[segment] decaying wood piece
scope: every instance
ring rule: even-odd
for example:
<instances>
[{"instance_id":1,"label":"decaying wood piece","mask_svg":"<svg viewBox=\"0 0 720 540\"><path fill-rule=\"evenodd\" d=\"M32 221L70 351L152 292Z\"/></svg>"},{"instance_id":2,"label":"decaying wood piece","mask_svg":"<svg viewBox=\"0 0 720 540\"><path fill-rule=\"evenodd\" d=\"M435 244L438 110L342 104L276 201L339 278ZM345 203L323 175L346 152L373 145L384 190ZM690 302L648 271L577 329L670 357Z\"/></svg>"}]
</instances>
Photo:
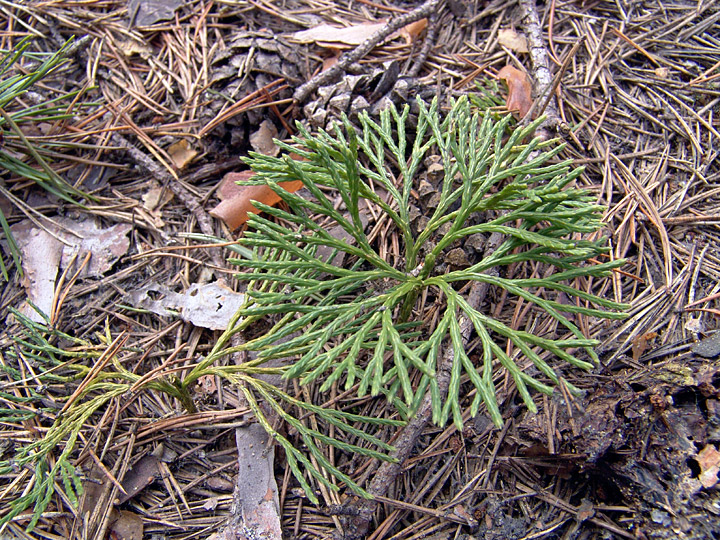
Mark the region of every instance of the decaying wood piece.
<instances>
[{"instance_id":1,"label":"decaying wood piece","mask_svg":"<svg viewBox=\"0 0 720 540\"><path fill-rule=\"evenodd\" d=\"M235 429L239 467L230 520L224 529L212 536L207 540L249 540L253 539L274 540L282 540L282 536L278 490L274 475L274 445L268 443L269 436L259 424L255 423Z\"/></svg>"}]
</instances>

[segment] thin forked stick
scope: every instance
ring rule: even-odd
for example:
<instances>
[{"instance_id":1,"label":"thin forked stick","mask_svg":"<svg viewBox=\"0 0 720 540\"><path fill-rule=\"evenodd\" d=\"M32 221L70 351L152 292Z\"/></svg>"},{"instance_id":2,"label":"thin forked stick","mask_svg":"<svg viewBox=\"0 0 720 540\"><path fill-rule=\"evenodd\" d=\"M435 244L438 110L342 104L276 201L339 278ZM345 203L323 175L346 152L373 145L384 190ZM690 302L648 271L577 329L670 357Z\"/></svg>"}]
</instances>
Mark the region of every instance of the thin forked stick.
<instances>
[{"instance_id":1,"label":"thin forked stick","mask_svg":"<svg viewBox=\"0 0 720 540\"><path fill-rule=\"evenodd\" d=\"M302 104L320 86L330 83L350 66L365 56L387 37L396 31L411 23L440 11L444 4L444 0L426 0L421 6L390 21L382 28L353 50L344 54L336 64L329 69L318 74L295 90L293 97L297 104Z\"/></svg>"}]
</instances>

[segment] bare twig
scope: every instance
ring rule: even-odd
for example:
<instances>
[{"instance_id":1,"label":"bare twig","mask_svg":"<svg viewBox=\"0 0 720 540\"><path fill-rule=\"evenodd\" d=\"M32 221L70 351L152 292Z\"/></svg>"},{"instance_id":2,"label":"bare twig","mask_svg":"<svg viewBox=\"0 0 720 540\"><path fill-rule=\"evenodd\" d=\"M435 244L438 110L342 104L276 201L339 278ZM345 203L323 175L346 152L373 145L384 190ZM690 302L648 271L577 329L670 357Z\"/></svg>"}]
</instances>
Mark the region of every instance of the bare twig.
<instances>
[{"instance_id":1,"label":"bare twig","mask_svg":"<svg viewBox=\"0 0 720 540\"><path fill-rule=\"evenodd\" d=\"M117 145L125 149L135 162L139 166L151 174L165 186L171 190L192 214L196 219L201 230L205 234L211 236L215 236L214 230L210 216L203 208L200 201L179 182L173 178L167 171L156 163L148 156L143 152L134 146L126 139L122 135L115 133L112 137L113 142ZM213 250L211 257L214 264L220 267L224 266L221 254Z\"/></svg>"},{"instance_id":2,"label":"bare twig","mask_svg":"<svg viewBox=\"0 0 720 540\"><path fill-rule=\"evenodd\" d=\"M553 78L549 68L548 56L535 0L518 0L524 16L525 33L528 39L529 51L532 60L536 102L547 96L549 100L546 106L547 119L545 123L545 127L555 128L562 123L554 96L548 95L552 90Z\"/></svg>"},{"instance_id":3,"label":"bare twig","mask_svg":"<svg viewBox=\"0 0 720 540\"><path fill-rule=\"evenodd\" d=\"M439 16L437 12L434 12L429 19L427 32L422 46L416 58L412 67L408 72L408 76L413 78L418 76L422 67L427 59L429 54L432 49L435 42L437 32Z\"/></svg>"},{"instance_id":4,"label":"bare twig","mask_svg":"<svg viewBox=\"0 0 720 540\"><path fill-rule=\"evenodd\" d=\"M421 6L390 21L380 30L374 34L352 51L345 53L335 65L329 69L318 74L295 90L293 97L297 103L301 104L319 87L332 81L347 69L351 65L365 56L387 37L404 26L428 16L433 13L438 13L444 5L445 0L427 0Z\"/></svg>"},{"instance_id":5,"label":"bare twig","mask_svg":"<svg viewBox=\"0 0 720 540\"><path fill-rule=\"evenodd\" d=\"M561 81L564 74L573 58L585 39L581 37L574 45L561 65L559 70L554 77L551 85L546 93L547 94L538 111L538 115L542 115L553 100L556 91ZM540 103L539 98L535 103ZM562 121L558 117L558 122Z\"/></svg>"}]
</instances>

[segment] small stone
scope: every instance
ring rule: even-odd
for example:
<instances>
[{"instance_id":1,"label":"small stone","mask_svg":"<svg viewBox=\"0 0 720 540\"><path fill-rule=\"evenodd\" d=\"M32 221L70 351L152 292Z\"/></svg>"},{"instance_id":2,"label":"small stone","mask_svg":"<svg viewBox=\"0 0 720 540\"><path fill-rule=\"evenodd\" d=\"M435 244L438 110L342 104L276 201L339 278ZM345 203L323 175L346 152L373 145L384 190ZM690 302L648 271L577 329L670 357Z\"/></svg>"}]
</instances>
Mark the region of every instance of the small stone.
<instances>
[{"instance_id":1,"label":"small stone","mask_svg":"<svg viewBox=\"0 0 720 540\"><path fill-rule=\"evenodd\" d=\"M429 196L436 193L437 191L433 185L425 179L421 179L418 186L418 193L420 197L424 197Z\"/></svg>"},{"instance_id":2,"label":"small stone","mask_svg":"<svg viewBox=\"0 0 720 540\"><path fill-rule=\"evenodd\" d=\"M404 79L399 79L395 84L392 92L394 96L396 96L400 102L407 102L409 97L410 89L410 85L408 81Z\"/></svg>"},{"instance_id":3,"label":"small stone","mask_svg":"<svg viewBox=\"0 0 720 540\"><path fill-rule=\"evenodd\" d=\"M336 88L333 86L326 86L318 88L317 93L322 103L327 103L335 92Z\"/></svg>"},{"instance_id":4,"label":"small stone","mask_svg":"<svg viewBox=\"0 0 720 540\"><path fill-rule=\"evenodd\" d=\"M429 209L433 210L437 208L440 202L441 198L441 194L436 191L430 198L427 202L426 204Z\"/></svg>"},{"instance_id":5,"label":"small stone","mask_svg":"<svg viewBox=\"0 0 720 540\"><path fill-rule=\"evenodd\" d=\"M354 75L346 75L343 80L347 86L348 92L353 93L356 87L362 76Z\"/></svg>"},{"instance_id":6,"label":"small stone","mask_svg":"<svg viewBox=\"0 0 720 540\"><path fill-rule=\"evenodd\" d=\"M437 228L436 236L441 237L448 233L449 231L452 227L452 223L448 222L441 224L441 226ZM430 206L429 202L427 206Z\"/></svg>"},{"instance_id":7,"label":"small stone","mask_svg":"<svg viewBox=\"0 0 720 540\"><path fill-rule=\"evenodd\" d=\"M375 104L372 108L371 114L379 116L382 111L386 109L390 108L394 105L392 101L388 96L384 96L378 101Z\"/></svg>"},{"instance_id":8,"label":"small stone","mask_svg":"<svg viewBox=\"0 0 720 540\"><path fill-rule=\"evenodd\" d=\"M433 155L429 155L424 159L423 164L427 167L435 163L442 163L442 156L435 154L431 154Z\"/></svg>"},{"instance_id":9,"label":"small stone","mask_svg":"<svg viewBox=\"0 0 720 540\"><path fill-rule=\"evenodd\" d=\"M350 108L350 115L356 115L363 111L367 110L370 106L367 100L362 96L357 96L352 102Z\"/></svg>"},{"instance_id":10,"label":"small stone","mask_svg":"<svg viewBox=\"0 0 720 540\"><path fill-rule=\"evenodd\" d=\"M324 126L327 116L327 111L322 108L318 108L313 114L312 116L308 117L311 124L317 126Z\"/></svg>"},{"instance_id":11,"label":"small stone","mask_svg":"<svg viewBox=\"0 0 720 540\"><path fill-rule=\"evenodd\" d=\"M469 266L469 261L466 253L464 249L459 247L453 249L449 251L445 257L445 261L449 264L456 267L465 267Z\"/></svg>"},{"instance_id":12,"label":"small stone","mask_svg":"<svg viewBox=\"0 0 720 540\"><path fill-rule=\"evenodd\" d=\"M424 216L420 216L415 224L417 232L421 232L426 229L428 224L430 220L428 217L423 215Z\"/></svg>"},{"instance_id":13,"label":"small stone","mask_svg":"<svg viewBox=\"0 0 720 540\"><path fill-rule=\"evenodd\" d=\"M346 94L337 95L331 98L328 103L328 107L333 109L339 112L346 112L349 107L351 98L349 94L345 93Z\"/></svg>"},{"instance_id":14,"label":"small stone","mask_svg":"<svg viewBox=\"0 0 720 540\"><path fill-rule=\"evenodd\" d=\"M305 117L309 117L312 116L318 107L318 102L316 101L312 101L308 103L303 107L303 113Z\"/></svg>"},{"instance_id":15,"label":"small stone","mask_svg":"<svg viewBox=\"0 0 720 540\"><path fill-rule=\"evenodd\" d=\"M428 176L431 181L436 181L440 179L444 172L444 167L441 163L437 162L429 165L427 169Z\"/></svg>"},{"instance_id":16,"label":"small stone","mask_svg":"<svg viewBox=\"0 0 720 540\"><path fill-rule=\"evenodd\" d=\"M692 347L692 352L705 358L714 358L720 354L720 332L715 332L708 337L696 343Z\"/></svg>"},{"instance_id":17,"label":"small stone","mask_svg":"<svg viewBox=\"0 0 720 540\"><path fill-rule=\"evenodd\" d=\"M481 252L485 249L486 240L484 235L480 233L476 233L471 235L470 235L465 239L464 243L466 247L470 247L472 249L476 252Z\"/></svg>"}]
</instances>

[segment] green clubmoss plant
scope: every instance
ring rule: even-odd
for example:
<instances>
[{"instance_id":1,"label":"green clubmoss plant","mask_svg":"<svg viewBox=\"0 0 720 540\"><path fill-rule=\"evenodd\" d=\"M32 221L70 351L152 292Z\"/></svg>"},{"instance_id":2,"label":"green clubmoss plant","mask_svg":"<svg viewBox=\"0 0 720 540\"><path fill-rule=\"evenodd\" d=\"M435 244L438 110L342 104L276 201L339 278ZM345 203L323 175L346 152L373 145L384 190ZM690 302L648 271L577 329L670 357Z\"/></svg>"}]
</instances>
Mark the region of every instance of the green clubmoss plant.
<instances>
[{"instance_id":1,"label":"green clubmoss plant","mask_svg":"<svg viewBox=\"0 0 720 540\"><path fill-rule=\"evenodd\" d=\"M463 395L476 390L469 410L474 416L483 404L498 427L503 422L493 376L498 367L508 371L528 409L536 410L530 390L550 393L560 380L546 356L589 370L597 360L594 340L586 338L566 314L619 319L625 306L575 288L576 278L605 276L623 261L600 263L590 260L606 251L603 243L580 238L599 229L601 210L584 191L568 187L582 172L557 159L561 145L531 137L540 120L522 129L511 129L512 118L482 114L464 97L442 116L436 102L419 104L417 123L409 130L409 108L385 110L378 121L361 114L358 130L347 121L333 133L300 131L291 144L279 143L286 155L276 158L253 154L248 161L257 174L253 183L269 185L285 202L288 210L256 204L269 217L252 216L234 262L243 268L239 277L247 283L246 302L207 356L182 377L144 379L119 363L109 330L102 339L109 351L101 354L90 345L16 314L24 329L2 353L6 374L19 386L26 382L15 368L18 353L40 364L39 381L83 384L63 413L42 409L41 394L31 392L27 402L5 398L10 405L0 416L8 423L44 412L51 420L43 438L18 447L11 459L0 460L0 474L9 474L18 467L34 467L33 486L0 517L0 526L33 505L32 529L58 488L57 476L69 500L76 502L81 487L71 458L81 429L94 413L128 391L153 390L171 395L192 411L192 387L202 375L218 375L240 388L257 420L284 449L290 469L313 502L318 502L307 476L336 491L340 482L366 496L362 488L327 458L326 445L351 454L390 460L391 447L383 430L398 430L417 408L427 391L432 397L432 420L439 426L451 420L462 427ZM513 328L469 304L462 291L471 282L488 284L535 306L557 322L559 337L538 335ZM396 413L389 418L375 418L298 399L265 378L278 375L303 385L316 381L323 392L337 384L359 396L383 396ZM426 157L439 154L443 171L436 205L422 230L414 230L410 214L411 195ZM404 249L402 261L387 260L366 233L361 207L371 203L397 230ZM442 267L443 254L472 235L496 233L505 238L493 252L465 268ZM449 392L443 400L434 375L444 350L451 345L454 352ZM504 271L510 264L541 263L547 270L542 278L512 278ZM470 320L479 343L478 362L467 353L459 327L462 314ZM417 299L427 290L441 309L431 324L422 320ZM530 375L505 350L510 342L542 375ZM286 192L278 184L300 178L311 197ZM76 353L56 346L59 338L82 348ZM569 305L550 298L559 292L578 301ZM304 449L292 443L286 432L295 432ZM235 362L222 363L223 357L235 354ZM327 232L339 226L344 236ZM345 264L332 264L341 253ZM291 429L281 431L278 419Z\"/></svg>"},{"instance_id":2,"label":"green clubmoss plant","mask_svg":"<svg viewBox=\"0 0 720 540\"><path fill-rule=\"evenodd\" d=\"M256 205L267 216L253 215L241 244L253 251L253 257L234 260L243 269L238 278L248 283L248 302L212 354L185 381L190 384L222 353L243 351L254 354L254 370L271 360L287 359L285 367L272 369L304 385L316 381L324 393L336 383L346 390L356 387L357 396L385 395L404 420L415 411L427 391L432 395L432 421L442 426L451 418L458 427L462 426L461 394L476 390L469 412L474 416L483 403L495 424L503 424L492 371L499 365L510 374L527 408L536 410L530 390L551 393L560 380L545 354L586 370L598 360L593 348L598 342L586 337L567 314L614 319L622 318L624 306L574 287L577 278L606 276L623 261L599 263L589 260L607 251L602 241L580 239L600 228L601 209L589 194L573 186L582 171L556 158L563 147L556 141L531 138L541 119L524 128L512 129L510 115L500 119L477 111L465 97L460 99L442 116L436 100L427 105L419 100L419 114L412 132L408 126L409 108L384 110L378 122L363 113L357 129L347 120L332 133L311 134L301 126L291 144L278 143L285 154L277 158L253 153L247 161L257 174L248 184L267 184L284 200L287 209ZM514 328L469 304L460 290L470 282L483 282L535 306L557 322L559 337L538 335ZM411 196L426 156L440 155L444 177L438 187L439 201L422 231L413 231L410 214ZM399 233L404 256L400 262L384 259L367 235L361 213L364 204L374 205ZM445 252L476 234L500 233L504 239L493 253L463 269L438 269ZM435 375L442 349L452 345L454 354L448 397L442 401ZM249 373L243 374L244 391L266 429L268 424L256 402L280 391L268 386L260 388ZM416 311L419 294L430 289L442 309L432 326L421 322ZM471 321L479 342L479 363L469 357L458 326L461 313ZM539 263L553 270L541 278L509 278L505 270L510 264ZM271 327L259 336L230 348L229 336L263 322ZM504 351L509 342L535 365L542 378L530 374ZM283 191L279 183L300 179L311 197ZM301 456L290 450L290 467L307 490L303 471L296 465ZM314 432L303 439L337 444L334 440ZM295 425L274 399L270 396L275 412ZM570 304L551 299L561 292L574 300ZM334 265L332 259L342 252L346 265ZM345 235L334 235L327 231L339 226ZM287 450L290 443L270 430ZM478 223L477 215L492 216Z\"/></svg>"},{"instance_id":3,"label":"green clubmoss plant","mask_svg":"<svg viewBox=\"0 0 720 540\"><path fill-rule=\"evenodd\" d=\"M77 450L79 435L95 413L102 410L113 400L135 389L152 390L165 393L185 403L189 397L178 390L179 382L165 379L145 380L142 376L123 367L117 356L124 337L112 338L109 328L98 336L100 348L88 340L77 338L52 328L47 318L45 324L35 322L11 307L12 314L20 325L0 345L0 369L9 381L0 392L0 400L4 405L0 410L0 422L7 428L26 432L24 425L15 423L30 421L43 428L41 437L20 436L11 451L0 456L0 475L16 474L26 467L34 472L27 476L29 488L14 499L8 492L0 507L5 508L0 515L0 529L17 515L31 507L33 511L27 529L31 532L47 508L60 484L67 500L77 506L83 483L72 458ZM18 367L27 361L37 368L32 377L27 377ZM69 399L66 393L68 387L77 389ZM23 389L21 393L11 392L13 388ZM65 342L65 347L59 347L58 342ZM47 406L54 402L58 407Z\"/></svg>"}]
</instances>

